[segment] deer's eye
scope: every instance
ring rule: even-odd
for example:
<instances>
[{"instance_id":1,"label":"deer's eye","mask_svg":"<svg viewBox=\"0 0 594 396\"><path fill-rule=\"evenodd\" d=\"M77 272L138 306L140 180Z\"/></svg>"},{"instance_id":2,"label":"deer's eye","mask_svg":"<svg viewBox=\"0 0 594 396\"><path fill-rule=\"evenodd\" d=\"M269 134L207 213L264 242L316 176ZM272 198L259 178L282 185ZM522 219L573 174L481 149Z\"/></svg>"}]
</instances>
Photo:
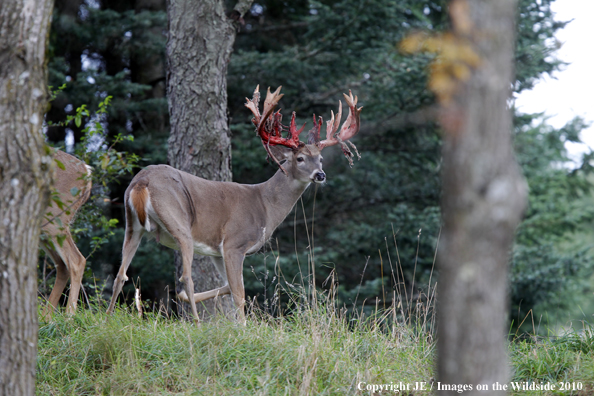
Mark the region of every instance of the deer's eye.
<instances>
[{"instance_id":1,"label":"deer's eye","mask_svg":"<svg viewBox=\"0 0 594 396\"><path fill-rule=\"evenodd\" d=\"M304 158L302 157L297 157L297 161L299 162L303 162L304 160Z\"/></svg>"}]
</instances>

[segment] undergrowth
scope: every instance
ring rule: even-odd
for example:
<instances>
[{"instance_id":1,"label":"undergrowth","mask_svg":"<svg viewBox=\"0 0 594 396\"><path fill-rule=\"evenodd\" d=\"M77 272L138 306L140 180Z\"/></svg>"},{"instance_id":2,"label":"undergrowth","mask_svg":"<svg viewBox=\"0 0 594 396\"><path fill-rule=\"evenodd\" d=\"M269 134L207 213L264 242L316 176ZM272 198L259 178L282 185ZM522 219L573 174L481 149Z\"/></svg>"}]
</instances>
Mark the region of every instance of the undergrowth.
<instances>
[{"instance_id":1,"label":"undergrowth","mask_svg":"<svg viewBox=\"0 0 594 396\"><path fill-rule=\"evenodd\" d=\"M223 318L203 323L198 327L189 322L166 318L158 313L147 313L141 320L136 313L120 308L110 317L101 310L84 310L69 318L61 314L55 314L53 321L40 326L37 371L37 395L192 395L207 394L224 395L343 395L359 393L358 388L368 384L411 383L431 380L434 345L431 339L403 326L384 326L385 318L372 317L367 319L352 320L321 304L313 309L304 309L284 318L275 318L251 311L245 326Z\"/></svg>"},{"instance_id":2,"label":"undergrowth","mask_svg":"<svg viewBox=\"0 0 594 396\"><path fill-rule=\"evenodd\" d=\"M392 392L373 393L365 388L371 384L411 384L434 381L435 343L431 334L413 323L398 324L388 320L395 312L387 310L365 318L354 318L346 315L320 296L316 305L305 306L288 316L274 318L252 306L245 326L222 317L196 326L190 322L166 317L158 312L145 313L142 318L128 308L119 308L109 317L97 305L69 317L57 312L52 321L40 325L37 369L37 395L357 395L394 394L425 395L430 391ZM532 384L554 384L557 391L511 391L515 395L588 395L594 393L594 329L585 323L582 329L571 330L559 337L526 337L513 339L510 343L510 357L514 382L524 386ZM559 392L561 382L571 389Z\"/></svg>"}]
</instances>

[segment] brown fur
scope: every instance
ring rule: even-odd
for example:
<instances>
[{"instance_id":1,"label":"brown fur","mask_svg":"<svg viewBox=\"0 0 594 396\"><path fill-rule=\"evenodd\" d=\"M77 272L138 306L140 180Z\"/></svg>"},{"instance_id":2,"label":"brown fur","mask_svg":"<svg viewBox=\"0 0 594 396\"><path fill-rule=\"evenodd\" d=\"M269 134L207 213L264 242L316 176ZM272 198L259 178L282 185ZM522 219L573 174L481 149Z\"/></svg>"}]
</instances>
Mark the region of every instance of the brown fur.
<instances>
[{"instance_id":1,"label":"brown fur","mask_svg":"<svg viewBox=\"0 0 594 396\"><path fill-rule=\"evenodd\" d=\"M146 204L148 200L149 196L149 192L147 188L148 183L144 182L138 182L133 188L130 193L129 202L134 209L137 215L139 222L144 226L146 222L147 217L146 208Z\"/></svg>"},{"instance_id":2,"label":"brown fur","mask_svg":"<svg viewBox=\"0 0 594 396\"><path fill-rule=\"evenodd\" d=\"M55 263L56 271L56 281L49 298L49 303L44 312L45 319L49 320L54 310L58 306L60 298L70 277L71 283L67 307L67 313L71 314L75 312L83 275L86 264L86 259L79 251L72 238L69 227L78 210L87 200L91 193L92 183L88 175L89 171L84 162L62 151L56 150L52 157L62 165L55 167L54 182L54 187L64 206L52 205L45 210L49 213L43 221L41 232L45 236L42 240L41 246ZM74 197L71 192L74 187L80 192Z\"/></svg>"}]
</instances>

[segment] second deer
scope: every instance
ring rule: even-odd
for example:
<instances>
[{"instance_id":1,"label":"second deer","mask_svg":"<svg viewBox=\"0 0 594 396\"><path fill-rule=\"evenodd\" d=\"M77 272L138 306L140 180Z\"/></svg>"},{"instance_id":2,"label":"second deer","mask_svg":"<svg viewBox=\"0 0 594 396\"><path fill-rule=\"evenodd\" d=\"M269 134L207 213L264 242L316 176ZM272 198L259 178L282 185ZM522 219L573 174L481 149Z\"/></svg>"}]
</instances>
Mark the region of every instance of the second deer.
<instances>
[{"instance_id":1,"label":"second deer","mask_svg":"<svg viewBox=\"0 0 594 396\"><path fill-rule=\"evenodd\" d=\"M62 165L56 168L54 187L62 204L61 206L53 205L47 208L49 220L42 220L42 240L40 245L55 264L56 270L56 281L49 298L49 303L44 312L44 318L49 319L58 304L69 278L71 279L71 284L66 312L73 315L76 310L79 293L86 264L86 259L80 252L73 240L69 227L77 212L90 196L92 184L90 177L91 168L79 159L60 150L56 150L52 158Z\"/></svg>"},{"instance_id":2,"label":"second deer","mask_svg":"<svg viewBox=\"0 0 594 396\"><path fill-rule=\"evenodd\" d=\"M326 176L322 169L321 149L339 144L350 162L353 155L345 142L359 131L361 108L356 107L357 97L344 95L349 108L348 118L339 131L342 111L340 101L338 114L327 123L326 140L320 141L320 132L323 122L321 116L317 122L314 116L314 128L309 132L308 145L298 140L303 128L296 130L294 112L286 138L282 137L282 131L288 129L281 124L282 115L274 110L282 96L279 88L273 93L268 90L263 113L259 112L259 89L254 90L253 99L245 103L254 115L253 122L267 152L280 168L272 178L261 184L251 185L206 180L164 165L149 166L137 174L125 192L126 228L121 267L114 282L113 293L108 312L114 311L117 298L127 277L126 272L143 236L147 234L152 235L157 242L182 252L182 281L186 289L178 294L178 298L190 303L195 322L199 320L195 303L221 295L232 294L240 321L245 322L245 296L242 271L245 256L255 253L264 245L310 184L325 182ZM224 286L210 291L195 293L191 273L193 253L211 256L217 270L226 282Z\"/></svg>"}]
</instances>

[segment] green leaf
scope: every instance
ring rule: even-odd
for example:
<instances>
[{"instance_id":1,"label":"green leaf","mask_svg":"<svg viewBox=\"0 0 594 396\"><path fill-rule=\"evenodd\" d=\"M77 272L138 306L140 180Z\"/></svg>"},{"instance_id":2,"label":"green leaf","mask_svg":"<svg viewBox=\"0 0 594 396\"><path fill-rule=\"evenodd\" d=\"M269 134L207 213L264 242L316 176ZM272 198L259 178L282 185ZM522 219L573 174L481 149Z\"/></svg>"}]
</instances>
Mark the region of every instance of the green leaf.
<instances>
[{"instance_id":1,"label":"green leaf","mask_svg":"<svg viewBox=\"0 0 594 396\"><path fill-rule=\"evenodd\" d=\"M63 210L65 205L59 197L52 197L53 202L55 202L60 210Z\"/></svg>"},{"instance_id":2,"label":"green leaf","mask_svg":"<svg viewBox=\"0 0 594 396\"><path fill-rule=\"evenodd\" d=\"M65 165L60 161L54 158L54 160L57 165L60 169L65 170Z\"/></svg>"},{"instance_id":3,"label":"green leaf","mask_svg":"<svg viewBox=\"0 0 594 396\"><path fill-rule=\"evenodd\" d=\"M61 248L62 246L63 248L63 243L66 238L66 236L67 235L64 234L56 236L56 239Z\"/></svg>"},{"instance_id":4,"label":"green leaf","mask_svg":"<svg viewBox=\"0 0 594 396\"><path fill-rule=\"evenodd\" d=\"M73 187L73 189L72 187L70 191L72 195L72 196L76 196L78 195L80 191L77 187Z\"/></svg>"},{"instance_id":5,"label":"green leaf","mask_svg":"<svg viewBox=\"0 0 594 396\"><path fill-rule=\"evenodd\" d=\"M105 170L108 167L110 160L109 156L107 154L103 156L101 163L101 168Z\"/></svg>"}]
</instances>

